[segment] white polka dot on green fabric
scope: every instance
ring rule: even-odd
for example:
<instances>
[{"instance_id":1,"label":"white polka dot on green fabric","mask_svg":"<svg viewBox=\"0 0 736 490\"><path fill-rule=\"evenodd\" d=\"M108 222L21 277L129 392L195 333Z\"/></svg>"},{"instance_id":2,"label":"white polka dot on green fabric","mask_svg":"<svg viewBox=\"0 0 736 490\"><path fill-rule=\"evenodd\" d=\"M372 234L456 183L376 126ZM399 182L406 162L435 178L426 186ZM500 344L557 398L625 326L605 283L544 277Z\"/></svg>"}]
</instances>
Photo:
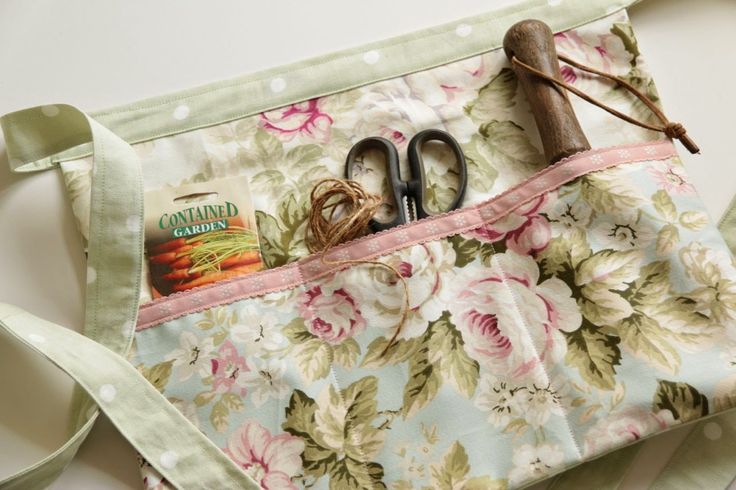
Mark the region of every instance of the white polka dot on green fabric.
<instances>
[{"instance_id":1,"label":"white polka dot on green fabric","mask_svg":"<svg viewBox=\"0 0 736 490\"><path fill-rule=\"evenodd\" d=\"M100 387L99 391L99 395L100 399L107 403L113 402L116 396L117 392L114 386L110 384L105 384Z\"/></svg>"},{"instance_id":2,"label":"white polka dot on green fabric","mask_svg":"<svg viewBox=\"0 0 736 490\"><path fill-rule=\"evenodd\" d=\"M279 77L271 80L270 84L270 88L272 92L277 93L282 92L286 87L286 82L283 78Z\"/></svg>"},{"instance_id":3,"label":"white polka dot on green fabric","mask_svg":"<svg viewBox=\"0 0 736 490\"><path fill-rule=\"evenodd\" d=\"M86 278L87 284L92 284L96 279L96 271L93 267L89 266L87 267L87 271Z\"/></svg>"},{"instance_id":4,"label":"white polka dot on green fabric","mask_svg":"<svg viewBox=\"0 0 736 490\"><path fill-rule=\"evenodd\" d=\"M463 38L469 36L472 32L473 29L471 25L465 24L461 24L457 26L455 31L456 35Z\"/></svg>"},{"instance_id":5,"label":"white polka dot on green fabric","mask_svg":"<svg viewBox=\"0 0 736 490\"><path fill-rule=\"evenodd\" d=\"M28 335L28 339L32 342L38 344L44 343L46 340L44 336L34 333L32 333Z\"/></svg>"},{"instance_id":6,"label":"white polka dot on green fabric","mask_svg":"<svg viewBox=\"0 0 736 490\"><path fill-rule=\"evenodd\" d=\"M548 5L552 6L556 6L561 4L562 2L562 0L548 0Z\"/></svg>"},{"instance_id":7,"label":"white polka dot on green fabric","mask_svg":"<svg viewBox=\"0 0 736 490\"><path fill-rule=\"evenodd\" d=\"M164 468L168 469L172 469L177 465L178 461L178 454L174 451L169 450L161 454L160 459L160 463Z\"/></svg>"},{"instance_id":8,"label":"white polka dot on green fabric","mask_svg":"<svg viewBox=\"0 0 736 490\"><path fill-rule=\"evenodd\" d=\"M46 105L41 107L41 111L44 116L50 117L54 117L58 115L60 111L58 107L55 105Z\"/></svg>"},{"instance_id":9,"label":"white polka dot on green fabric","mask_svg":"<svg viewBox=\"0 0 736 490\"><path fill-rule=\"evenodd\" d=\"M186 119L189 115L190 113L190 109L187 105L183 104L177 106L174 111L173 114L174 119L178 120L182 120Z\"/></svg>"},{"instance_id":10,"label":"white polka dot on green fabric","mask_svg":"<svg viewBox=\"0 0 736 490\"><path fill-rule=\"evenodd\" d=\"M370 50L363 55L363 61L367 64L372 65L378 62L380 58L380 54L378 51L374 50Z\"/></svg>"},{"instance_id":11,"label":"white polka dot on green fabric","mask_svg":"<svg viewBox=\"0 0 736 490\"><path fill-rule=\"evenodd\" d=\"M703 432L706 438L710 440L717 440L721 438L723 432L721 426L716 422L709 422L704 425Z\"/></svg>"}]
</instances>

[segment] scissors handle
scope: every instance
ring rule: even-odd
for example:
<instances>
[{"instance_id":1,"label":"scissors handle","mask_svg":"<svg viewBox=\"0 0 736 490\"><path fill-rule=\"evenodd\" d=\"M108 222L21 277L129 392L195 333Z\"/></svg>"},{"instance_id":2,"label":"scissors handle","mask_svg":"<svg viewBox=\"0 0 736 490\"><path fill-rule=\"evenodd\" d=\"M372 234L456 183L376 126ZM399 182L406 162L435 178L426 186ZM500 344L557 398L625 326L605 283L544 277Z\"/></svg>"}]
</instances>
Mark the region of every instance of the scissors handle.
<instances>
[{"instance_id":1,"label":"scissors handle","mask_svg":"<svg viewBox=\"0 0 736 490\"><path fill-rule=\"evenodd\" d=\"M442 212L448 212L459 208L462 204L467 186L467 166L463 152L458 142L447 132L436 129L427 129L416 134L410 141L408 145L408 159L412 178L407 183L409 196L413 198L416 212L416 218L422 219L436 214L426 209L426 192L428 185L424 169L422 154L422 146L429 141L439 141L446 144L451 150L455 158L458 169L458 189L454 199Z\"/></svg>"},{"instance_id":2,"label":"scissors handle","mask_svg":"<svg viewBox=\"0 0 736 490\"><path fill-rule=\"evenodd\" d=\"M395 204L396 218L388 222L382 222L374 219L370 221L370 227L373 232L383 231L408 222L404 201L408 194L408 187L406 182L402 181L400 177L399 156L396 147L387 139L380 137L369 137L361 140L352 147L346 159L346 178L352 180L354 167L358 157L368 150L374 150L380 152L385 159L387 170L388 184Z\"/></svg>"}]
</instances>

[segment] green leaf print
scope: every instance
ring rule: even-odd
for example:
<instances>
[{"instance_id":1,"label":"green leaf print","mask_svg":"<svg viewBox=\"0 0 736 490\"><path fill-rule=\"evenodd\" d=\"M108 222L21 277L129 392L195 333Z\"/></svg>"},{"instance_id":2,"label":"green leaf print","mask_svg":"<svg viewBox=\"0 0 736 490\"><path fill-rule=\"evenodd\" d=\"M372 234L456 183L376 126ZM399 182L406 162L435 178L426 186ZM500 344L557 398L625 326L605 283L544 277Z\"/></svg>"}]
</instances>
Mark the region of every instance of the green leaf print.
<instances>
[{"instance_id":1,"label":"green leaf print","mask_svg":"<svg viewBox=\"0 0 736 490\"><path fill-rule=\"evenodd\" d=\"M173 364L173 360L162 362L148 368L142 365L138 366L139 371L158 391L163 392L171 377Z\"/></svg>"},{"instance_id":2,"label":"green leaf print","mask_svg":"<svg viewBox=\"0 0 736 490\"><path fill-rule=\"evenodd\" d=\"M298 317L294 319L283 328L282 332L292 344L297 344L302 343L316 337L306 329L303 318Z\"/></svg>"},{"instance_id":3,"label":"green leaf print","mask_svg":"<svg viewBox=\"0 0 736 490\"><path fill-rule=\"evenodd\" d=\"M230 410L227 403L220 399L212 407L209 419L213 427L216 431L221 433L226 431L229 425L228 421Z\"/></svg>"},{"instance_id":4,"label":"green leaf print","mask_svg":"<svg viewBox=\"0 0 736 490\"><path fill-rule=\"evenodd\" d=\"M242 149L239 155L239 158L243 166L259 168L268 168L277 169L278 165L282 162L284 155L283 146L280 140L266 130L259 128L252 139L250 147Z\"/></svg>"},{"instance_id":5,"label":"green leaf print","mask_svg":"<svg viewBox=\"0 0 736 490\"><path fill-rule=\"evenodd\" d=\"M620 339L615 336L603 333L601 329L592 324L585 318L581 327L573 332L563 332L567 340L568 350L565 359L566 363L577 368L584 381L600 389L609 391L614 390L616 384L615 379L615 366L620 365L621 355L619 347Z\"/></svg>"},{"instance_id":6,"label":"green leaf print","mask_svg":"<svg viewBox=\"0 0 736 490\"><path fill-rule=\"evenodd\" d=\"M354 366L360 354L360 347L356 340L352 338L347 338L338 344L332 346L334 361L338 364L346 368L350 368Z\"/></svg>"},{"instance_id":7,"label":"green leaf print","mask_svg":"<svg viewBox=\"0 0 736 490\"><path fill-rule=\"evenodd\" d=\"M703 417L709 414L709 406L707 397L703 395L695 388L687 383L662 380L658 380L657 389L654 396L653 407L654 410L669 410L675 419L681 422L685 422Z\"/></svg>"},{"instance_id":8,"label":"green leaf print","mask_svg":"<svg viewBox=\"0 0 736 490\"><path fill-rule=\"evenodd\" d=\"M331 347L326 343L318 339L314 338L302 344L295 346L296 349L295 354L296 360L301 372L307 381L312 382L327 376L329 372L333 358L333 353Z\"/></svg>"},{"instance_id":9,"label":"green leaf print","mask_svg":"<svg viewBox=\"0 0 736 490\"><path fill-rule=\"evenodd\" d=\"M457 391L467 398L471 398L476 389L479 376L479 364L468 356L464 349L464 342L460 333L451 322L448 312L444 312L438 320L431 322L422 338L419 348L415 350L409 362L409 380L404 389L404 394L402 411L405 418L411 417L433 400L439 391L444 381L450 382Z\"/></svg>"},{"instance_id":10,"label":"green leaf print","mask_svg":"<svg viewBox=\"0 0 736 490\"><path fill-rule=\"evenodd\" d=\"M433 488L444 490L453 490L458 484L463 482L470 469L467 453L461 444L456 441L452 445L444 457L442 464L430 466Z\"/></svg>"},{"instance_id":11,"label":"green leaf print","mask_svg":"<svg viewBox=\"0 0 736 490\"><path fill-rule=\"evenodd\" d=\"M471 189L486 193L491 190L499 173L493 166L490 153L481 135L472 135L470 142L463 145L463 151L465 155L469 175L468 184Z\"/></svg>"},{"instance_id":12,"label":"green leaf print","mask_svg":"<svg viewBox=\"0 0 736 490\"><path fill-rule=\"evenodd\" d=\"M238 412L242 411L244 408L244 404L240 396L234 393L224 393L221 398L222 401L230 410Z\"/></svg>"},{"instance_id":13,"label":"green leaf print","mask_svg":"<svg viewBox=\"0 0 736 490\"><path fill-rule=\"evenodd\" d=\"M282 231L277 220L272 216L257 209L256 218L259 235L259 241L264 262L267 268L274 268L286 264L290 259L288 252L288 246L286 251L282 246Z\"/></svg>"},{"instance_id":14,"label":"green leaf print","mask_svg":"<svg viewBox=\"0 0 736 490\"><path fill-rule=\"evenodd\" d=\"M288 151L285 157L286 166L294 168L307 169L313 167L318 160L323 156L323 151L321 146L314 144L308 144L306 145L297 146Z\"/></svg>"},{"instance_id":15,"label":"green leaf print","mask_svg":"<svg viewBox=\"0 0 736 490\"><path fill-rule=\"evenodd\" d=\"M653 318L638 312L620 321L612 329L618 333L624 346L636 356L653 364L660 369L672 374L677 374L681 361L679 353L670 343L671 333L660 325L658 321Z\"/></svg>"},{"instance_id":16,"label":"green leaf print","mask_svg":"<svg viewBox=\"0 0 736 490\"><path fill-rule=\"evenodd\" d=\"M253 176L250 182L252 187L256 189L266 191L272 197L277 196L282 192L281 188L287 180L280 170L272 169L266 169Z\"/></svg>"},{"instance_id":17,"label":"green leaf print","mask_svg":"<svg viewBox=\"0 0 736 490\"><path fill-rule=\"evenodd\" d=\"M695 231L699 231L703 229L709 222L708 215L702 212L696 211L686 211L681 214L679 218L679 223L684 227L690 230Z\"/></svg>"},{"instance_id":18,"label":"green leaf print","mask_svg":"<svg viewBox=\"0 0 736 490\"><path fill-rule=\"evenodd\" d=\"M478 98L466 105L464 109L473 122L477 124L482 124L494 119L515 105L514 99L516 94L518 81L513 71L509 68L503 68L499 73L492 78L490 82L479 90L478 94Z\"/></svg>"},{"instance_id":19,"label":"green leaf print","mask_svg":"<svg viewBox=\"0 0 736 490\"><path fill-rule=\"evenodd\" d=\"M442 490L507 490L507 480L497 480L487 476L473 477L467 477L471 470L468 456L464 447L456 440L447 451L441 461L430 465L431 486L422 487L423 489ZM410 489L415 487L404 479L394 483L393 488L405 488ZM400 486L406 482L407 486Z\"/></svg>"},{"instance_id":20,"label":"green leaf print","mask_svg":"<svg viewBox=\"0 0 736 490\"><path fill-rule=\"evenodd\" d=\"M301 373L307 381L312 382L326 377L329 373L332 362L335 361L346 367L351 367L360 353L360 349L355 339L347 339L337 346L333 346L315 336L307 330L303 318L296 318L284 327L283 332L292 345L293 352Z\"/></svg>"},{"instance_id":21,"label":"green leaf print","mask_svg":"<svg viewBox=\"0 0 736 490\"><path fill-rule=\"evenodd\" d=\"M643 304L636 309L655 319L667 330L669 336L679 342L694 345L708 343L714 334L720 327L698 310L698 303L689 298L683 296L673 297L669 296L664 300L657 303Z\"/></svg>"},{"instance_id":22,"label":"green leaf print","mask_svg":"<svg viewBox=\"0 0 736 490\"><path fill-rule=\"evenodd\" d=\"M476 477L466 480L461 487L461 490L508 490L508 484L507 480L499 479L494 479L485 475L484 477Z\"/></svg>"},{"instance_id":23,"label":"green leaf print","mask_svg":"<svg viewBox=\"0 0 736 490\"><path fill-rule=\"evenodd\" d=\"M669 276L670 265L668 261L656 261L648 264L642 267L636 280L631 283L627 289L622 292L622 297L628 301L634 306L654 304L658 304L665 300L670 289Z\"/></svg>"},{"instance_id":24,"label":"green leaf print","mask_svg":"<svg viewBox=\"0 0 736 490\"><path fill-rule=\"evenodd\" d=\"M438 172L434 165L425 171L425 175L427 185L424 198L426 209L433 213L441 213L448 208L457 194L458 180L458 175L456 170L450 169L443 173Z\"/></svg>"},{"instance_id":25,"label":"green leaf print","mask_svg":"<svg viewBox=\"0 0 736 490\"><path fill-rule=\"evenodd\" d=\"M626 90L620 87L615 87L605 96L604 100L609 104L615 106L625 102L629 107L627 114L632 117L641 121L656 124L657 118L655 114L642 102L637 98L632 99L630 93ZM653 80L648 74L639 69L636 65L636 60L634 60L630 71L622 77L626 81L632 85L638 90L643 93L658 106L660 98ZM640 129L640 133L643 138L651 140L659 138L651 132L646 130Z\"/></svg>"},{"instance_id":26,"label":"green leaf print","mask_svg":"<svg viewBox=\"0 0 736 490\"><path fill-rule=\"evenodd\" d=\"M640 269L640 264L644 254L639 250L620 251L605 249L595 253L581 262L577 268L575 284L580 286L592 284L604 286L610 289L619 290L624 289L625 283L637 277Z\"/></svg>"},{"instance_id":27,"label":"green leaf print","mask_svg":"<svg viewBox=\"0 0 736 490\"><path fill-rule=\"evenodd\" d=\"M361 367L368 368L375 368L382 367L388 364L393 365L404 362L412 356L419 345L420 340L415 338L409 339L398 339L391 344L390 348L386 349L390 339L383 337L378 337L371 342L367 348L367 352L361 363Z\"/></svg>"},{"instance_id":28,"label":"green leaf print","mask_svg":"<svg viewBox=\"0 0 736 490\"><path fill-rule=\"evenodd\" d=\"M455 389L469 399L476 390L479 377L479 363L468 356L464 349L464 342L461 334L449 320L449 315L446 311L439 320L434 322L427 332L431 355L430 360L434 363L439 363L442 377L453 385Z\"/></svg>"},{"instance_id":29,"label":"green leaf print","mask_svg":"<svg viewBox=\"0 0 736 490\"><path fill-rule=\"evenodd\" d=\"M384 489L387 487L382 482L384 472L382 466L376 463L363 463L347 458L336 463L332 468L330 472L330 478L329 490L336 490L359 489Z\"/></svg>"},{"instance_id":30,"label":"green leaf print","mask_svg":"<svg viewBox=\"0 0 736 490\"><path fill-rule=\"evenodd\" d=\"M635 187L629 186L617 179L604 178L599 175L589 174L581 179L580 184L581 197L589 204L591 208L597 212L602 214L619 212L629 212L633 209L637 209L643 202Z\"/></svg>"},{"instance_id":31,"label":"green leaf print","mask_svg":"<svg viewBox=\"0 0 736 490\"><path fill-rule=\"evenodd\" d=\"M200 393L195 396L194 400L195 406L200 407L206 405L214 399L217 393L212 391L206 391Z\"/></svg>"},{"instance_id":32,"label":"green leaf print","mask_svg":"<svg viewBox=\"0 0 736 490\"><path fill-rule=\"evenodd\" d=\"M620 38L627 52L628 52L633 56L632 65L636 65L637 59L640 54L637 41L634 35L632 27L629 23L614 23L611 28L610 32Z\"/></svg>"},{"instance_id":33,"label":"green leaf print","mask_svg":"<svg viewBox=\"0 0 736 490\"><path fill-rule=\"evenodd\" d=\"M317 479L329 474L329 489L385 488L383 482L383 467L371 460L383 449L384 439L383 430L372 425L378 416L376 397L378 386L378 379L369 375L338 391L332 384L325 387L315 401L299 390L293 392L286 411L286 419L282 426L284 430L304 440L305 450L302 456L305 473Z\"/></svg>"},{"instance_id":34,"label":"green leaf print","mask_svg":"<svg viewBox=\"0 0 736 490\"><path fill-rule=\"evenodd\" d=\"M633 310L629 302L622 297L618 292L627 288L627 283L632 281L638 276L641 261L643 256L641 250L619 251L604 249L583 260L575 270L575 284L581 287L579 305L584 316L594 324L598 326L611 325L632 314Z\"/></svg>"},{"instance_id":35,"label":"green leaf print","mask_svg":"<svg viewBox=\"0 0 736 490\"><path fill-rule=\"evenodd\" d=\"M633 313L633 309L629 302L616 292L609 289L604 285L594 283L583 287L580 293L581 297L578 302L581 312L586 319L597 326L604 326L611 325L629 316Z\"/></svg>"},{"instance_id":36,"label":"green leaf print","mask_svg":"<svg viewBox=\"0 0 736 490\"><path fill-rule=\"evenodd\" d=\"M665 255L671 253L679 242L680 240L679 230L675 225L667 224L661 228L657 235L656 242L656 251L657 255Z\"/></svg>"},{"instance_id":37,"label":"green leaf print","mask_svg":"<svg viewBox=\"0 0 736 490\"><path fill-rule=\"evenodd\" d=\"M256 218L260 237L260 241L264 260L268 268L278 267L296 259L307 251L304 242L304 226L308 213L308 207L306 202L298 202L292 193L278 205L277 217L256 210Z\"/></svg>"},{"instance_id":38,"label":"green leaf print","mask_svg":"<svg viewBox=\"0 0 736 490\"><path fill-rule=\"evenodd\" d=\"M489 265L490 258L497 251L493 248L497 246L489 243L482 243L475 239L468 239L464 238L460 235L453 235L449 240L455 252L456 259L455 264L456 267L464 267L479 256L483 263Z\"/></svg>"},{"instance_id":39,"label":"green leaf print","mask_svg":"<svg viewBox=\"0 0 736 490\"><path fill-rule=\"evenodd\" d=\"M590 256L592 252L586 237L585 231L581 229L576 228L569 231L566 235L562 235L551 240L546 249L539 253L538 260L541 264L541 269L545 278L556 276L563 280L570 285L575 284L574 277L574 271L581 262Z\"/></svg>"},{"instance_id":40,"label":"green leaf print","mask_svg":"<svg viewBox=\"0 0 736 490\"><path fill-rule=\"evenodd\" d=\"M494 120L482 125L479 129L479 133L472 136L470 142L463 146L469 170L469 184L471 188L480 192L487 192L491 190L499 171L517 172L520 167L531 167L535 169L542 165L544 160L543 156L533 145L523 128L510 121L500 121Z\"/></svg>"},{"instance_id":41,"label":"green leaf print","mask_svg":"<svg viewBox=\"0 0 736 490\"><path fill-rule=\"evenodd\" d=\"M404 389L402 412L406 419L414 415L428 404L437 394L442 384L442 380L438 372L439 366L432 363L428 357L429 346L424 341L421 346L416 350L409 363L409 380Z\"/></svg>"},{"instance_id":42,"label":"green leaf print","mask_svg":"<svg viewBox=\"0 0 736 490\"><path fill-rule=\"evenodd\" d=\"M287 432L302 439L306 445L302 458L305 473L317 479L328 473L337 461L336 453L325 447L315 440L315 423L314 414L317 407L315 401L299 390L295 390L290 398L289 405L285 411L285 420L281 427Z\"/></svg>"},{"instance_id":43,"label":"green leaf print","mask_svg":"<svg viewBox=\"0 0 736 490\"><path fill-rule=\"evenodd\" d=\"M677 212L676 207L671 197L664 190L660 189L652 195L652 202L656 211L666 222L674 222L677 218Z\"/></svg>"}]
</instances>

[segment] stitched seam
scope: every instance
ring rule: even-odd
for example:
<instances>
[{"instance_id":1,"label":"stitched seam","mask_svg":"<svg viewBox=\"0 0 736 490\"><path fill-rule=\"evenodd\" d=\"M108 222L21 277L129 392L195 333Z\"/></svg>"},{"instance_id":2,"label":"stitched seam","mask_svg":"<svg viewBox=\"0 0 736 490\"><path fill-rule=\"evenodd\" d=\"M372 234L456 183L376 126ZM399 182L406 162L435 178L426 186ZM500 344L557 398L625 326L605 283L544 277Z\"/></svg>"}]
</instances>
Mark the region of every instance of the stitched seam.
<instances>
[{"instance_id":1,"label":"stitched seam","mask_svg":"<svg viewBox=\"0 0 736 490\"><path fill-rule=\"evenodd\" d=\"M497 215L480 223L453 229L445 233L408 241L396 246L386 248L375 254L363 257L363 259L378 258L411 246L460 234L475 229L484 224L493 223L506 216L524 204L555 188L561 187L557 186L534 194L525 200ZM264 289L248 294L244 294L225 299L220 302L208 304L204 306L177 312L167 316L139 324L137 330L142 330L179 317L216 306L233 303L237 301L270 293L294 288L300 284L295 281ZM226 281L199 289L196 293L188 292L177 293L148 303L141 307L141 311L146 311L158 305L185 299L191 294L202 293L222 286L227 283L251 280L256 274L261 275L270 274L276 268L268 271ZM350 265L342 265L308 277L308 281L313 281L347 268ZM638 163L644 161L659 161L647 158L639 160L634 160L625 163ZM422 224L434 218L428 218L421 221ZM605 169L598 169L585 174L593 173ZM620 162L611 166L616 166L624 163ZM575 179L571 179L560 185L564 184Z\"/></svg>"},{"instance_id":2,"label":"stitched seam","mask_svg":"<svg viewBox=\"0 0 736 490\"><path fill-rule=\"evenodd\" d=\"M446 57L436 62L425 64L418 68L381 77L377 77L331 90L315 92L311 95L296 96L283 102L268 105L240 113L231 117L221 117L214 121L207 122L180 129L171 129L156 132L152 135L131 139L130 144L140 143L167 136L171 136L230 122L280 107L319 97L342 92L363 86L399 77L470 58L500 49L501 45L494 43L492 48L477 49L470 52ZM447 25L439 32L431 32L411 40L379 41L355 48L348 52L333 56L324 55L319 63L299 68L293 71L313 70L339 60L346 59L359 54L365 50L383 43L382 49L392 48L404 44L409 44L430 38L443 36L449 33L461 23L465 23L474 26L497 23L508 15L494 19L490 19L491 10L481 20L459 19ZM127 107L119 109L104 109L91 115L95 118L122 114L160 107L170 103L241 86L247 86L287 72L288 65L271 68L273 72L251 80L234 82L230 84L216 87L203 87L200 91L189 94L165 98L146 105ZM564 32L613 15L627 8L624 5L613 11L602 13L566 26L554 32ZM91 154L89 152L58 160L65 161L82 158ZM514 12L520 14L539 7L538 5L532 5Z\"/></svg>"},{"instance_id":3,"label":"stitched seam","mask_svg":"<svg viewBox=\"0 0 736 490\"><path fill-rule=\"evenodd\" d=\"M347 411L348 407L346 403L345 398L342 392L341 386L338 380L334 365L334 352L330 359L330 375L333 381L340 402ZM351 437L353 443L356 449L361 454L361 459L360 464L368 470L368 464L366 460L365 454L362 448L362 444L355 433ZM306 287L304 283L300 284L303 294L306 294ZM314 311L310 303L307 307L310 311Z\"/></svg>"},{"instance_id":4,"label":"stitched seam","mask_svg":"<svg viewBox=\"0 0 736 490\"><path fill-rule=\"evenodd\" d=\"M133 267L137 267L135 286L136 296L127 315L128 321L132 322L132 327L123 334L126 336L123 346L123 352L127 355L132 345L135 334L135 327L139 310L140 292L142 288L143 267L144 253L143 255L144 239L143 231L144 223L144 206L142 192L144 186L141 166L136 153L131 147L131 152L136 160L135 170L137 174L138 189L142 191L137 193L138 201L137 211L139 223L139 226L135 233L137 234L137 241L136 245L138 249L137 255L138 257Z\"/></svg>"},{"instance_id":5,"label":"stitched seam","mask_svg":"<svg viewBox=\"0 0 736 490\"><path fill-rule=\"evenodd\" d=\"M95 300L93 304L93 321L90 338L98 339L98 319L100 283L102 279L102 274L97 274L99 268L101 257L101 248L102 244L100 242L101 228L95 229L96 244L94 252L95 256L96 265L95 273L96 275L94 283L95 293ZM105 198L108 194L107 181L107 165L103 165L96 173L101 175L102 194L98 194L99 198L99 212L98 217L95 221L98 227L102 227L104 222L105 212ZM105 161L105 143L101 140L98 141L100 152L100 163ZM90 122L90 133L94 133ZM97 162L93 162L93 171Z\"/></svg>"},{"instance_id":6,"label":"stitched seam","mask_svg":"<svg viewBox=\"0 0 736 490\"><path fill-rule=\"evenodd\" d=\"M634 144L620 145L598 150L587 150L567 157L513 186L499 194L470 207L434 215L421 220L400 225L393 228L375 233L346 242L332 250L341 250L376 238L384 235L394 233L399 230L410 228L419 224L427 224L434 220L445 218L449 216L466 213L470 214L473 209L478 210L498 201L534 180L540 179L567 162L586 156L607 153L620 149L638 148L644 146L657 146L666 144L666 141L659 141L651 142L647 141ZM437 234L434 238L440 238L457 234L497 220L521 206L523 201L508 209L504 213L489 219L484 219L480 224L463 227L457 227L448 232ZM676 156L671 141L669 149L673 152L660 158L649 156L612 163L604 168L591 170L584 173L585 174L624 164L665 160ZM152 306L175 298L184 296L192 293L178 292L162 298L149 302L144 306ZM556 186L549 186L545 189L541 189L525 202L573 180L578 177L569 177ZM262 272L261 275L299 264L303 261L317 256L313 254L301 258L296 262ZM402 247L393 247L375 255L380 256L404 247L402 243ZM200 292L217 286L207 286L199 289ZM242 280L237 278L220 283ZM419 243L427 239L414 242L408 242L406 244ZM252 278L256 274L248 276Z\"/></svg>"},{"instance_id":7,"label":"stitched seam","mask_svg":"<svg viewBox=\"0 0 736 490\"><path fill-rule=\"evenodd\" d=\"M541 370L546 378L548 386L551 386L551 379L548 373L533 341L530 328L526 323L522 314L518 298L510 286L507 281L507 275L501 261L496 257L494 252L494 259L500 270L502 275L502 282L506 288L510 296L519 319L521 325L524 329L530 345L536 355ZM581 449L576 439L569 420L569 416L563 404L560 402L560 407L564 415L563 419L574 447L578 455L578 459L582 461L583 457Z\"/></svg>"},{"instance_id":8,"label":"stitched seam","mask_svg":"<svg viewBox=\"0 0 736 490\"><path fill-rule=\"evenodd\" d=\"M500 44L492 48L472 51L468 54L448 57L436 63L429 63L412 70L370 79L330 90L315 92L308 96L295 97L281 102L268 105L242 112L234 116L221 118L214 121L206 122L183 129L174 129L163 131L132 141L131 144L140 143L163 137L171 136L231 122L264 112L300 102L343 92L383 81L402 77L411 74L423 71L495 51L501 48ZM579 22L555 32L564 32L601 19L625 9L625 6L608 14L603 14L592 19ZM172 99L147 108L156 107L180 100L181 99ZM312 69L323 65L319 64L308 68ZM483 21L472 24L476 25L484 23ZM69 161L80 157L70 157ZM106 115L94 113L95 116ZM285 72L277 72L275 76ZM527 9L519 12L525 12L530 9ZM363 47L369 49L370 45ZM264 81L265 77L258 81ZM108 114L119 114L114 112ZM422 37L417 39L426 39ZM132 109L136 111L141 109ZM206 94L210 92L202 92Z\"/></svg>"},{"instance_id":9,"label":"stitched seam","mask_svg":"<svg viewBox=\"0 0 736 490\"><path fill-rule=\"evenodd\" d=\"M362 444L355 433L351 437L351 438L356 450L358 451L361 457L362 461L358 462L368 471L368 463L366 460L365 452L363 450ZM348 408L346 404L345 399L339 385L334 367L334 363L331 362L330 372L333 379L334 383L337 388L337 393L340 401L347 410ZM372 488L376 488L374 484Z\"/></svg>"},{"instance_id":10,"label":"stitched seam","mask_svg":"<svg viewBox=\"0 0 736 490\"><path fill-rule=\"evenodd\" d=\"M10 334L37 353L43 356L53 364L61 369L80 386L99 407L105 406L99 403L99 396L93 382L88 381L87 377L81 375L78 369L73 366L68 369L62 366L46 352L46 346L40 346L27 341L22 335L4 321L0 320L0 322ZM228 457L206 436L201 439L203 452L210 455L219 454L224 458ZM134 445L139 445L144 448L143 452L150 453L149 449L142 443L146 438L135 433L135 437L124 436ZM233 484L232 489L241 488L232 473L232 467L228 467L222 474ZM136 369L123 359L113 359L113 363L125 372L131 368ZM118 422L118 417L112 416L110 421L120 433L125 434ZM165 404L163 409L172 413L181 414L172 404ZM24 312L4 317L4 320L11 317L28 315ZM142 454L148 461L155 460L153 454L147 455ZM253 480L249 475L243 473L247 479ZM91 343L96 341L87 338ZM48 351L53 352L54 348ZM167 470L161 473L168 473Z\"/></svg>"},{"instance_id":11,"label":"stitched seam","mask_svg":"<svg viewBox=\"0 0 736 490\"><path fill-rule=\"evenodd\" d=\"M615 162L603 168L584 172L582 175L570 177L558 185L542 189L517 204L490 218L483 219L478 223L462 227L457 227L449 231L439 234L408 241L399 245L386 248L377 253L362 258L377 258L414 245L455 235L477 228L482 225L495 222L532 200L581 176L621 165L644 162L667 160L675 155L670 154L662 157L646 157L619 162ZM240 294L222 301L192 308L187 308L172 314L141 323L137 326L136 330L141 330L152 327L179 317L198 312L216 306L230 304L237 301L270 293L294 288L300 283L293 281L281 285L263 289L249 294ZM195 293L189 292L176 293L167 297L149 302L142 306L140 311L147 311L162 304L184 300L188 295L202 293L221 286L229 282L252 280L254 276L269 274L280 269L278 268L240 278L236 278L213 285L200 288ZM425 224L435 219L462 212L470 214L500 198L512 190L527 182L528 180L495 197L470 208L427 218L420 221L394 228L399 229L403 227L414 226L418 223ZM336 267L317 274L305 276L308 281L313 281L348 267L348 265ZM388 230L383 232L358 239L344 244L351 246L384 233L389 233L393 230ZM303 261L309 259L309 255L298 262L283 267L300 267ZM637 145L629 145L629 147L646 146L650 144L664 144L660 143L644 143ZM544 170L537 175L543 175Z\"/></svg>"},{"instance_id":12,"label":"stitched seam","mask_svg":"<svg viewBox=\"0 0 736 490\"><path fill-rule=\"evenodd\" d=\"M205 87L199 92L177 97L171 97L148 105L130 107L120 111L114 109L102 111L93 115L100 116L115 114L123 114L127 112L156 107L169 103L187 99L193 96L212 93L221 90L261 82L287 72L289 65L272 68L273 73L265 73L256 79L243 82L239 81L213 89ZM466 21L459 19L448 24L440 32L429 32L410 40L398 39L386 45L383 49L396 47L405 44L417 43L433 37L440 37L449 33L461 23L469 24L474 26L487 23L492 20L496 24L501 18L505 18L512 14L520 14L538 8L538 5L530 5L520 10L516 10L497 19L486 18ZM304 66L294 70L289 70L288 73L307 71L361 54L367 49L379 45L383 41L379 41L354 48L345 53L328 54L317 64ZM497 44L493 48L445 58L441 62L428 64L423 68L384 78L376 78L375 81L399 77L445 64L499 49L502 44ZM568 30L613 14L604 14L591 20L583 21L563 30ZM355 86L375 83L370 80ZM432 30L431 26L428 30Z\"/></svg>"}]
</instances>

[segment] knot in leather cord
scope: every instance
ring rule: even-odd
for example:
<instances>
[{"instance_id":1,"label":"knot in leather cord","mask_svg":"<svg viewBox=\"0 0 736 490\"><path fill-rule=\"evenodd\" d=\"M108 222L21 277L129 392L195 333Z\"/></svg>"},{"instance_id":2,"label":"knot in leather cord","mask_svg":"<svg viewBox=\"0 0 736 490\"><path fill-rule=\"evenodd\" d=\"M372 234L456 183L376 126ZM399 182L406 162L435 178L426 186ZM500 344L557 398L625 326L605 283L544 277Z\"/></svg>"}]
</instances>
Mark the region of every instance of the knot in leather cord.
<instances>
[{"instance_id":1,"label":"knot in leather cord","mask_svg":"<svg viewBox=\"0 0 736 490\"><path fill-rule=\"evenodd\" d=\"M686 130L681 123L673 122L669 122L664 128L664 134L670 138L676 139L680 139L686 134Z\"/></svg>"},{"instance_id":2,"label":"knot in leather cord","mask_svg":"<svg viewBox=\"0 0 736 490\"><path fill-rule=\"evenodd\" d=\"M532 74L548 81L575 94L590 103L625 121L643 128L663 133L670 138L677 139L692 153L699 153L700 151L696 143L687 135L684 127L679 123L670 122L661 109L645 94L625 79L583 64L562 55L558 55L559 60L577 69L603 77L610 80L623 87L641 101L654 115L661 122L660 126L645 121L641 121L621 112L584 92L572 85L556 78L533 67L513 56L511 60L512 64L522 68Z\"/></svg>"}]
</instances>

